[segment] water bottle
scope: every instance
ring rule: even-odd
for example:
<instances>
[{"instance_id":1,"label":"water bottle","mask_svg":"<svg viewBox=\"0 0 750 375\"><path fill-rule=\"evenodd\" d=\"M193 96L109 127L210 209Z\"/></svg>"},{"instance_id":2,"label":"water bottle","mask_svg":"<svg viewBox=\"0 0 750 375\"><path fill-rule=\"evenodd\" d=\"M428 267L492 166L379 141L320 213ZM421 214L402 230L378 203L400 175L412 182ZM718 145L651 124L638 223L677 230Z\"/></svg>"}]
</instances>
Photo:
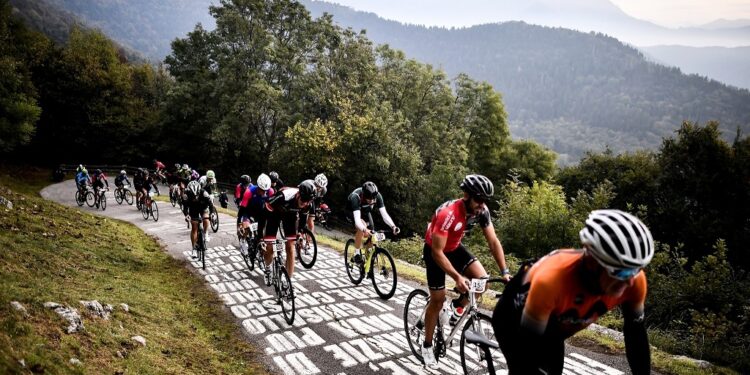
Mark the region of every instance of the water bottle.
<instances>
[{"instance_id":1,"label":"water bottle","mask_svg":"<svg viewBox=\"0 0 750 375\"><path fill-rule=\"evenodd\" d=\"M456 324L463 314L464 308L461 304L459 304L460 299L454 299L451 303L452 309L451 307L452 313L449 322L450 326L455 326Z\"/></svg>"},{"instance_id":2,"label":"water bottle","mask_svg":"<svg viewBox=\"0 0 750 375\"><path fill-rule=\"evenodd\" d=\"M452 313L451 310L450 301L446 300L440 312L439 319L440 323L442 327L447 327L449 321Z\"/></svg>"}]
</instances>

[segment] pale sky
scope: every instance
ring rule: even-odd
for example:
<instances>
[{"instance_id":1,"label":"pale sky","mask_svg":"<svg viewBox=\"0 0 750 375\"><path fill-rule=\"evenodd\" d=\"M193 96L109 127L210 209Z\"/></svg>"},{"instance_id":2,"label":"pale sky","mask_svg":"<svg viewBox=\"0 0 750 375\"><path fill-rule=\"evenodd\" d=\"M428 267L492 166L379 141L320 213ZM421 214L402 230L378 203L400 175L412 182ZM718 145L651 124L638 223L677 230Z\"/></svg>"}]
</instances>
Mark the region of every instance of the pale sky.
<instances>
[{"instance_id":1,"label":"pale sky","mask_svg":"<svg viewBox=\"0 0 750 375\"><path fill-rule=\"evenodd\" d=\"M670 27L691 26L704 24L720 18L729 19L750 19L750 0L609 0L630 16L653 22L660 25ZM432 9L425 11L426 4L447 8L446 1L412 0L325 0L349 6L355 9L373 12L387 19L394 19L402 22L443 26L469 26L474 24L499 21L489 19L490 15L483 10L498 4L487 5L497 1L511 2L514 0L454 0L461 5L458 10ZM554 2L561 4L571 3L579 5L606 2L607 0L559 0ZM520 4L526 0L518 0Z\"/></svg>"}]
</instances>

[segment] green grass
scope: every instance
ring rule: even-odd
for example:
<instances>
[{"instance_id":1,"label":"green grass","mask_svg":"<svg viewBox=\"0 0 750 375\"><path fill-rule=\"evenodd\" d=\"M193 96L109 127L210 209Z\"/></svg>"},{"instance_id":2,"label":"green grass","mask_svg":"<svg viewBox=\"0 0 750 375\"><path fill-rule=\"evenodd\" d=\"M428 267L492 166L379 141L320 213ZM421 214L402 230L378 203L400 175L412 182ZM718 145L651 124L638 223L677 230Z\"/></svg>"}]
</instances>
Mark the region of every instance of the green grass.
<instances>
[{"instance_id":1,"label":"green grass","mask_svg":"<svg viewBox=\"0 0 750 375\"><path fill-rule=\"evenodd\" d=\"M260 352L245 341L239 328L222 308L223 304L183 263L168 256L154 240L132 225L96 216L38 198L38 189L48 184L49 172L31 171L23 175L3 168L0 172L0 194L13 202L14 210L0 209L0 311L0 374L37 372L54 373L118 373L144 374L183 373L226 374L267 372L258 361ZM75 307L82 315L86 331L72 334L65 333L66 322L55 313L42 306L47 300ZM79 301L94 299L117 306L109 321L95 318L83 311ZM28 318L11 309L10 301L19 301L28 309ZM129 338L139 334L148 340L144 348ZM130 314L117 307L121 302L130 305ZM83 365L70 365L70 357L79 359ZM26 369L19 364L23 359Z\"/></svg>"}]
</instances>

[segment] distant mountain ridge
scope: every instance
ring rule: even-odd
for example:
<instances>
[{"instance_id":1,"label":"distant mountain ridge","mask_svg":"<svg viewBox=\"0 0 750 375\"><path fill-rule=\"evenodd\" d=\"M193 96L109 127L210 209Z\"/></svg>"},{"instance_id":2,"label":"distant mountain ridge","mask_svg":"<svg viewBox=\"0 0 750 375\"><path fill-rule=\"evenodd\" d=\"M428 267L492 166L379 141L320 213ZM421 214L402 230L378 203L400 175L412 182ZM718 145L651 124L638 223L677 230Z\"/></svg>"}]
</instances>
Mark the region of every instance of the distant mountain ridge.
<instances>
[{"instance_id":1,"label":"distant mountain ridge","mask_svg":"<svg viewBox=\"0 0 750 375\"><path fill-rule=\"evenodd\" d=\"M677 46L654 46L638 48L648 56L659 62L669 66L678 66L685 74L700 74L719 81L729 83L740 88L750 89L750 46L729 48L725 47L699 47Z\"/></svg>"}]
</instances>

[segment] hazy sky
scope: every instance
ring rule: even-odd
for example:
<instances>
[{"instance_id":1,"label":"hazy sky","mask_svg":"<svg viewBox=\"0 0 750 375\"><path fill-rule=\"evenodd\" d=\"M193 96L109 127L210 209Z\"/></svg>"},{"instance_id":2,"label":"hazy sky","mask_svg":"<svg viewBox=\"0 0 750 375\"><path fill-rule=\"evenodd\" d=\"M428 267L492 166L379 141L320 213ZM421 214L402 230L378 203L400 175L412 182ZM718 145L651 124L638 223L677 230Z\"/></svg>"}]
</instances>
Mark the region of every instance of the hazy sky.
<instances>
[{"instance_id":1,"label":"hazy sky","mask_svg":"<svg viewBox=\"0 0 750 375\"><path fill-rule=\"evenodd\" d=\"M415 0L326 0L362 10L373 12L385 18L411 23L447 26L468 26L474 24L498 21L484 11L489 7L488 3L502 0L455 0L460 5L459 9L439 9L439 7L447 7L445 1ZM720 18L731 19L750 19L750 0L609 0L614 4L631 16L653 22L667 27L689 26L707 23ZM591 4L608 0L560 0L555 2L560 3ZM425 4L432 4L432 8Z\"/></svg>"}]
</instances>

